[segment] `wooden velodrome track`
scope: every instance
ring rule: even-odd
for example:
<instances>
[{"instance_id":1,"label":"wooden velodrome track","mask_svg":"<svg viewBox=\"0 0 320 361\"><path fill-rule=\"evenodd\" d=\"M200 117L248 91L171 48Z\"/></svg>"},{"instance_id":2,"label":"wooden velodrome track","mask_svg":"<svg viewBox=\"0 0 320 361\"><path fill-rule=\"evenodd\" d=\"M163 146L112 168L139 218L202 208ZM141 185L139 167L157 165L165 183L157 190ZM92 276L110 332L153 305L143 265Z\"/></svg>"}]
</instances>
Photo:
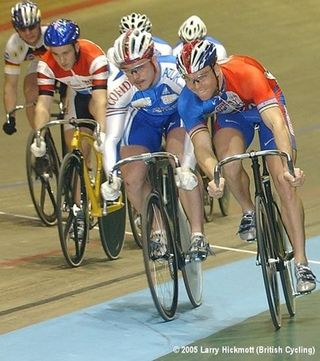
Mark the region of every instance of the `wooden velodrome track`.
<instances>
[{"instance_id":1,"label":"wooden velodrome track","mask_svg":"<svg viewBox=\"0 0 320 361\"><path fill-rule=\"evenodd\" d=\"M278 79L286 95L289 111L294 123L299 151L298 164L307 173L307 181L301 192L305 205L307 238L320 234L319 213L320 186L319 153L318 148L320 132L319 109L320 88L318 71L320 58L319 26L320 5L317 0L308 0L301 2L266 0L257 1L235 0L216 1L208 0L197 2L189 0L173 2L168 0L124 0L103 2L94 6L60 14L53 17L67 17L76 20L80 25L83 37L93 40L105 49L111 46L118 33L118 25L120 17L132 11L147 13L153 23L153 33L175 44L178 27L185 18L196 13L206 22L209 34L220 40L225 46L229 54L246 54L257 57L267 66ZM112 262L107 260L99 244L97 231L93 231L84 266L73 270L66 266L60 250L56 227L46 228L37 219L28 192L25 171L25 146L29 129L22 113L18 116L18 132L10 137L0 132L1 147L0 160L2 167L0 178L0 333L4 333L119 296L146 286L141 253L136 247L128 230L126 245L121 258ZM240 217L238 206L232 203L230 215L224 218L219 215L218 208L214 222L205 226L210 243L219 246L253 251L255 246L242 244L235 235ZM216 248L217 257L212 257L206 262L205 267L212 267L247 256L247 254ZM89 2L80 0L60 1L38 0L43 13L58 9L63 6ZM0 27L9 20L9 9L15 1L2 1L0 5ZM0 46L2 50L12 30L0 31ZM0 108L1 122L5 121L5 114L1 103ZM0 75L1 84L4 78Z\"/></svg>"}]
</instances>

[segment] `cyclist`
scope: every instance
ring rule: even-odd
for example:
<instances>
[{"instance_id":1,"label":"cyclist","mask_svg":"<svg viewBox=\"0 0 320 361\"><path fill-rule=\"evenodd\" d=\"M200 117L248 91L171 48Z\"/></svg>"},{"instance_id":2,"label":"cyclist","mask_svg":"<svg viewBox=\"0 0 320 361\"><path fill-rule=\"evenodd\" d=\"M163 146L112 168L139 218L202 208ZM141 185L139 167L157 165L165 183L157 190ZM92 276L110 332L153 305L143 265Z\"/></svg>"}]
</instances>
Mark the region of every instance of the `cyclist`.
<instances>
[{"instance_id":1,"label":"cyclist","mask_svg":"<svg viewBox=\"0 0 320 361\"><path fill-rule=\"evenodd\" d=\"M15 108L17 104L18 83L20 74L20 67L25 60L29 63L26 77L25 75L23 88L25 100L27 117L31 125L34 114L34 104L38 98L37 75L36 68L37 70L38 57L46 51L44 44L43 35L47 26L40 26L41 18L40 10L36 4L30 1L26 1L15 4L11 10L11 22L16 32L11 35L6 45L4 58L5 62L4 73L5 73L3 91L3 98L4 108L7 114ZM16 132L16 121L14 115L7 115L7 119L3 125L3 129L6 134L11 135Z\"/></svg>"},{"instance_id":2,"label":"cyclist","mask_svg":"<svg viewBox=\"0 0 320 361\"><path fill-rule=\"evenodd\" d=\"M122 158L147 152L160 151L163 134L166 139L166 150L175 154L181 159L184 151L184 141L186 132L181 122L177 109L177 99L184 85L183 79L178 74L173 56L154 56L154 42L150 33L134 29L124 33L114 42L114 58L119 69L117 74L111 75L108 82L108 107L106 121L106 136L103 149L104 157L104 168L108 176L117 158L117 145L121 139L120 154ZM200 191L196 177L190 170L189 158L186 153L182 162L182 173L179 180L185 190L180 191L181 199L191 224L192 232L192 246L190 250L190 258L202 260L207 256L208 245L203 234L203 217ZM134 162L123 167L122 172L128 198L137 211L141 213L144 199L151 190L146 180L146 165L140 162ZM121 181L114 175L111 183L110 178L101 186L102 196L107 200L113 200L119 196ZM158 256L164 255L163 241L155 229L154 238L154 254Z\"/></svg>"},{"instance_id":3,"label":"cyclist","mask_svg":"<svg viewBox=\"0 0 320 361\"><path fill-rule=\"evenodd\" d=\"M44 126L49 120L50 112L54 91L55 81L57 80L63 84L68 85L67 99L66 100L67 108L65 114L65 119L78 118L89 118L94 119L101 125L102 130L104 125L106 106L106 92L108 72L108 62L105 54L99 46L89 40L83 39L79 39L80 30L77 24L71 20L59 19L49 25L44 36L44 41L49 50L41 57L38 66L38 75L39 97L36 105L33 126L36 131ZM38 147L36 141L31 145L31 150L36 157L42 157L45 153L45 144L43 139ZM73 134L73 130L71 126L66 131L66 142L69 143ZM90 132L89 126L85 126L84 130Z\"/></svg>"},{"instance_id":4,"label":"cyclist","mask_svg":"<svg viewBox=\"0 0 320 361\"><path fill-rule=\"evenodd\" d=\"M129 30L137 29L151 33L152 28L152 24L150 20L147 15L133 12L127 15L126 15L121 18L119 26L119 31L121 35ZM154 47L156 55L172 55L172 47L164 40L156 36L152 36L154 43ZM113 54L114 50L113 46L107 50L107 57L110 62L114 64Z\"/></svg>"},{"instance_id":5,"label":"cyclist","mask_svg":"<svg viewBox=\"0 0 320 361\"><path fill-rule=\"evenodd\" d=\"M201 40L205 39L214 43L216 47L218 61L219 60L227 58L227 53L225 47L221 43L221 42L216 39L212 37L207 35L207 28L205 24L200 17L196 16L197 15L192 15L183 22L180 27L178 31L178 36L180 40L173 49L173 55L176 56L180 53L183 46L183 44L196 40Z\"/></svg>"},{"instance_id":6,"label":"cyclist","mask_svg":"<svg viewBox=\"0 0 320 361\"><path fill-rule=\"evenodd\" d=\"M49 25L44 35L44 41L48 51L40 58L38 66L38 77L39 95L35 110L35 116L33 122L33 127L36 131L41 128L49 121L50 111L54 93L55 83L57 81L68 86L66 101L65 119L78 118L86 118L95 119L104 129L106 107L108 67L108 62L105 54L99 46L88 40L79 38L80 30L77 24L71 20L59 19ZM31 146L31 151L37 160L45 156L46 150L46 145L42 136L40 143L35 139ZM69 146L73 135L73 126L65 126L65 135L66 145ZM89 149L84 143L83 148L83 153L85 158L89 163ZM91 126L85 124L80 129L85 132L92 133ZM79 219L83 216L79 213Z\"/></svg>"},{"instance_id":7,"label":"cyclist","mask_svg":"<svg viewBox=\"0 0 320 361\"><path fill-rule=\"evenodd\" d=\"M293 129L286 107L284 95L275 77L256 60L246 56L233 56L222 62L217 62L216 49L213 44L205 40L185 44L177 59L177 67L187 83L181 94L178 103L179 112L185 123L194 145L197 159L201 167L208 177L212 179L214 167L217 161L214 156L207 130L202 121L207 113L215 113L217 118L213 140L218 159L244 152L253 139L255 123L260 125L260 144L262 149L278 149L286 152L296 158L296 147ZM283 218L294 248L295 256L297 284L297 291L303 293L312 291L316 286L315 277L308 265L305 250L304 215L302 203L297 193L297 187L303 184L305 176L301 169L295 167L295 177L290 175L286 164L277 157L270 157L267 161L275 186L281 201ZM249 178L240 161L226 166L224 170L224 175L230 189L242 208L243 214L239 229L241 240L252 240L255 236L255 223L254 206L250 197L249 184ZM221 197L225 180L223 178L217 188L213 180L209 184L209 191L213 197Z\"/></svg>"}]
</instances>

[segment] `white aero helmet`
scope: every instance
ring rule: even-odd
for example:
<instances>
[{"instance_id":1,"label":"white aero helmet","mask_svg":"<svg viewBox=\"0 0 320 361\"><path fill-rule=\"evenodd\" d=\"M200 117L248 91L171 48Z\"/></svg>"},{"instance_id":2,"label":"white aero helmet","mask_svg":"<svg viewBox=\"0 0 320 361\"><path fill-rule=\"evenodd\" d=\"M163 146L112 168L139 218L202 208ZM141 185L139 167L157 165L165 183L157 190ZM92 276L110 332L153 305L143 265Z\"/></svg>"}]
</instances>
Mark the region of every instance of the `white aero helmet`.
<instances>
[{"instance_id":1,"label":"white aero helmet","mask_svg":"<svg viewBox=\"0 0 320 361\"><path fill-rule=\"evenodd\" d=\"M33 26L39 23L41 19L41 15L40 10L36 4L30 1L25 1L23 2L17 3L16 5L11 8L11 19L12 23L15 28L21 29Z\"/></svg>"},{"instance_id":2,"label":"white aero helmet","mask_svg":"<svg viewBox=\"0 0 320 361\"><path fill-rule=\"evenodd\" d=\"M215 45L207 40L196 40L192 42L185 43L181 51L178 55L176 60L177 68L182 76L194 73L202 69L207 66L214 66L217 60L216 49Z\"/></svg>"},{"instance_id":3,"label":"white aero helmet","mask_svg":"<svg viewBox=\"0 0 320 361\"><path fill-rule=\"evenodd\" d=\"M184 21L184 22L180 27L178 33L179 38L184 42L190 42L197 39L201 40L205 37L207 33L207 29L205 24L204 23L198 16L194 15Z\"/></svg>"},{"instance_id":4,"label":"white aero helmet","mask_svg":"<svg viewBox=\"0 0 320 361\"><path fill-rule=\"evenodd\" d=\"M120 21L119 29L121 34L129 30L134 29L138 29L142 31L144 31L151 32L152 26L152 24L149 18L144 14L136 13L134 12L130 14L122 17Z\"/></svg>"},{"instance_id":5,"label":"white aero helmet","mask_svg":"<svg viewBox=\"0 0 320 361\"><path fill-rule=\"evenodd\" d=\"M152 35L148 32L136 29L130 30L122 34L115 40L114 47L114 52L113 56L115 61L118 66L131 63L138 60L151 58L154 53L154 43L152 37Z\"/></svg>"}]
</instances>

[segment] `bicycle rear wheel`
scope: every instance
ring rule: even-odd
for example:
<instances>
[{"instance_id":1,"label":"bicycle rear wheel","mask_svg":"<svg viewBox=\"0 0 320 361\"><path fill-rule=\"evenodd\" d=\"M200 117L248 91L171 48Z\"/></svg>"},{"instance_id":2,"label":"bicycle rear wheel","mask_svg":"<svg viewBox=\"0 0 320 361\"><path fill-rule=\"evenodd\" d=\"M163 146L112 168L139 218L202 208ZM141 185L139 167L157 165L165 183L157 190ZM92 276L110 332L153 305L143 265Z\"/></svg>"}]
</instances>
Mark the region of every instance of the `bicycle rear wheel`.
<instances>
[{"instance_id":1,"label":"bicycle rear wheel","mask_svg":"<svg viewBox=\"0 0 320 361\"><path fill-rule=\"evenodd\" d=\"M189 299L193 307L197 307L201 305L202 301L203 283L202 263L193 261L188 263L184 263L180 266L182 273L185 286ZM182 206L179 201L178 214L179 220L180 236L181 248L182 252L186 252L189 248L191 243L191 232L190 225Z\"/></svg>"},{"instance_id":2,"label":"bicycle rear wheel","mask_svg":"<svg viewBox=\"0 0 320 361\"><path fill-rule=\"evenodd\" d=\"M170 228L168 216L158 193L151 193L146 200L144 209L142 215L142 241L145 270L150 291L155 305L159 313L164 320L169 321L173 319L177 308L178 296L178 267L176 251ZM164 255L160 257L153 255L153 251L151 245L153 233L154 230L159 231L163 240L166 240L166 251Z\"/></svg>"},{"instance_id":3,"label":"bicycle rear wheel","mask_svg":"<svg viewBox=\"0 0 320 361\"><path fill-rule=\"evenodd\" d=\"M274 210L276 217L276 234L278 242L280 261L278 266L278 270L280 274L280 280L281 280L284 297L289 315L292 317L295 315L295 299L294 276L294 256L292 247L286 230L282 221L281 215L278 207L276 203L274 203Z\"/></svg>"},{"instance_id":4,"label":"bicycle rear wheel","mask_svg":"<svg viewBox=\"0 0 320 361\"><path fill-rule=\"evenodd\" d=\"M142 244L141 225L141 217L135 209L129 200L128 198L127 201L128 216L132 232L134 240L140 249L141 247L142 249Z\"/></svg>"},{"instance_id":5,"label":"bicycle rear wheel","mask_svg":"<svg viewBox=\"0 0 320 361\"><path fill-rule=\"evenodd\" d=\"M57 200L57 218L60 242L64 257L69 265L73 267L80 266L84 258L85 250L88 239L89 229L89 216L88 201L82 169L83 165L82 155L74 152L66 155L61 166L59 178Z\"/></svg>"},{"instance_id":6,"label":"bicycle rear wheel","mask_svg":"<svg viewBox=\"0 0 320 361\"><path fill-rule=\"evenodd\" d=\"M34 157L30 149L30 147L34 140L35 136L35 131L31 132L28 138L26 150L26 167L29 190L31 198L38 216L44 224L50 226L56 224L56 201L55 197L57 193L57 188L60 164L60 160L49 129L46 129L43 135L46 143L46 152L45 156L38 158Z\"/></svg>"},{"instance_id":7,"label":"bicycle rear wheel","mask_svg":"<svg viewBox=\"0 0 320 361\"><path fill-rule=\"evenodd\" d=\"M273 324L276 329L280 329L281 325L280 300L277 273L277 261L278 263L273 244L273 234L271 222L266 206L265 200L259 196L256 196L255 203L258 251L260 257L260 261L267 298L271 317Z\"/></svg>"},{"instance_id":8,"label":"bicycle rear wheel","mask_svg":"<svg viewBox=\"0 0 320 361\"><path fill-rule=\"evenodd\" d=\"M102 246L107 256L112 260L118 259L123 248L125 237L126 215L126 206L124 188L122 185L123 205L119 209L99 218L98 220L100 236Z\"/></svg>"}]
</instances>

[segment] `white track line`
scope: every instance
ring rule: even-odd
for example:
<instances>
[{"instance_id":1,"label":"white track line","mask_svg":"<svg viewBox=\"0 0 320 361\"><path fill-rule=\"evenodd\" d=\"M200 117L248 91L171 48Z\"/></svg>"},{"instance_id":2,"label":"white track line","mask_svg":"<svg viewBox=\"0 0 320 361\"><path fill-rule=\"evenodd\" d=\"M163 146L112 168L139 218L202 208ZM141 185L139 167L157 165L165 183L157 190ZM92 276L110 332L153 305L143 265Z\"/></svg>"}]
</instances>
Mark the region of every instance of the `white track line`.
<instances>
[{"instance_id":1,"label":"white track line","mask_svg":"<svg viewBox=\"0 0 320 361\"><path fill-rule=\"evenodd\" d=\"M245 250L241 249L227 247L215 245L210 245L210 247L218 249L229 250L227 251L238 252L243 253L256 254L256 251ZM14 214L1 211L0 210L0 215L4 215L11 216L16 218L20 218L33 220L37 220L40 222L39 218L35 217L28 216L19 214ZM310 264L311 263L316 264L320 264L320 261L308 260ZM124 232L128 235L132 235L132 232Z\"/></svg>"}]
</instances>

